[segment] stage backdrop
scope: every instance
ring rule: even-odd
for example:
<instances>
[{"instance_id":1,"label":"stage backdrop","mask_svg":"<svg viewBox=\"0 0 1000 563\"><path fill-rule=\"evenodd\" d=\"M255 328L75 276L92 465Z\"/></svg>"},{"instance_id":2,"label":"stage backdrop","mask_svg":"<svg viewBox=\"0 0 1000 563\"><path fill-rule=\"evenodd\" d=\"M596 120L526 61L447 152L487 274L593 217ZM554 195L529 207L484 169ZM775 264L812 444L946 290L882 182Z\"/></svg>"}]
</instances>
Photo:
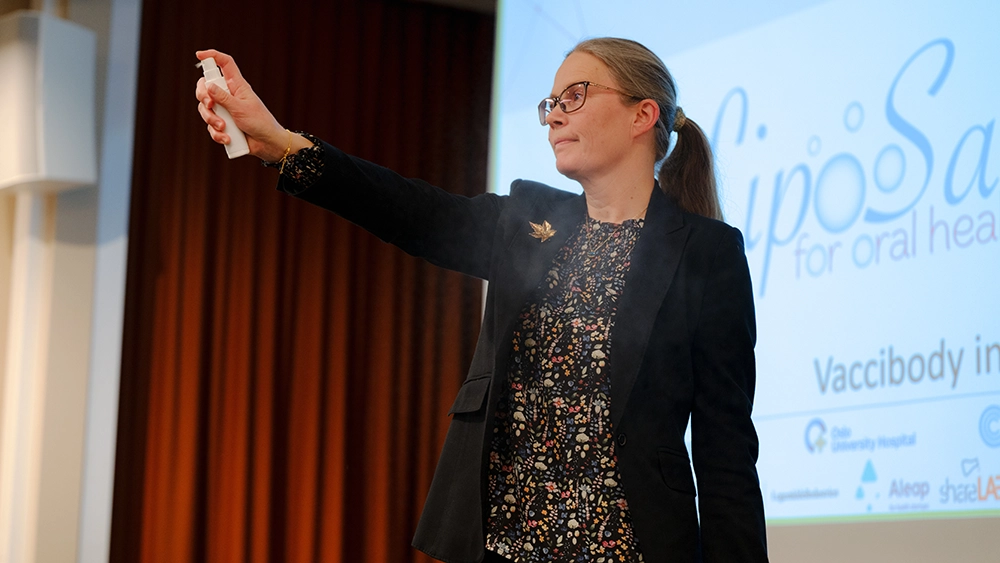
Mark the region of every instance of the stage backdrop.
<instances>
[{"instance_id":1,"label":"stage backdrop","mask_svg":"<svg viewBox=\"0 0 1000 563\"><path fill-rule=\"evenodd\" d=\"M245 76L285 126L312 132L355 154L470 196L485 190L493 37L493 17L401 1L348 0L304 2L145 0L143 14L112 543L114 562L384 562L429 561L408 547L449 421L446 413L464 377L478 333L482 283L423 264L332 215L275 191L276 174L251 156L229 162L223 148L211 142L195 109L196 49L212 47L234 54Z\"/></svg>"},{"instance_id":2,"label":"stage backdrop","mask_svg":"<svg viewBox=\"0 0 1000 563\"><path fill-rule=\"evenodd\" d=\"M1000 543L1000 498L1000 194L1000 95L1000 4L994 0L945 1L815 0L670 2L639 0L613 2L504 0L499 11L492 187L501 194L515 177L535 178L573 191L580 188L556 172L545 129L537 124L537 101L553 93L552 77L566 52L582 38L612 34L639 40L662 56L678 82L680 106L707 131L717 155L726 219L744 232L758 315L758 374L754 418L761 440L759 471L771 535L808 546L797 560L933 560L943 553L996 562ZM788 547L776 540L775 553Z\"/></svg>"}]
</instances>

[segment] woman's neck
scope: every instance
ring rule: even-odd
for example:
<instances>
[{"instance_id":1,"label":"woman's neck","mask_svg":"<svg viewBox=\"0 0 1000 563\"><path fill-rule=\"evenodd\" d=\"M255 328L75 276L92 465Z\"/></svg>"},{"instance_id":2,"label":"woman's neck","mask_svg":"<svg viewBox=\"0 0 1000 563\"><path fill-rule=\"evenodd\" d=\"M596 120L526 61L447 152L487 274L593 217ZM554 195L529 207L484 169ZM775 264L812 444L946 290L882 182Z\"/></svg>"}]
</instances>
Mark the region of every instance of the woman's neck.
<instances>
[{"instance_id":1,"label":"woman's neck","mask_svg":"<svg viewBox=\"0 0 1000 563\"><path fill-rule=\"evenodd\" d=\"M599 179L588 181L581 181L585 194L590 217L604 222L619 223L644 216L647 207L655 185L651 166L640 171L632 171L622 170Z\"/></svg>"}]
</instances>

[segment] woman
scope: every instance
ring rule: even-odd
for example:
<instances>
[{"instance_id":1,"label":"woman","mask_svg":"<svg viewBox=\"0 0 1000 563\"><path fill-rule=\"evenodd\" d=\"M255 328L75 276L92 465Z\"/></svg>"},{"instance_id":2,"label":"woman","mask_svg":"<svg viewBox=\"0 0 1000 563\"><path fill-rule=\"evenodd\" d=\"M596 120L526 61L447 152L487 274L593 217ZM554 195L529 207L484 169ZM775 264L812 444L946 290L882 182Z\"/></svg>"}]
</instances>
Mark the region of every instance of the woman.
<instances>
[{"instance_id":1,"label":"woman","mask_svg":"<svg viewBox=\"0 0 1000 563\"><path fill-rule=\"evenodd\" d=\"M228 142L223 122L211 111L216 103L227 108L247 137L252 154L281 169L279 187L292 195L334 211L415 256L490 281L483 325L469 374L449 413L454 416L414 540L415 547L446 562L509 561L767 561L763 508L756 472L757 438L750 418L755 377L755 325L751 286L740 233L722 222L709 148L701 129L677 107L673 80L658 57L637 42L603 37L580 43L556 72L552 96L538 106L560 172L582 185L585 195L575 195L521 179L513 183L510 196L459 197L345 154L316 138L284 130L250 89L230 57L214 51L199 51L198 58L216 57L233 94L198 83L199 110L215 142ZM692 455L698 482L698 509L684 436L689 416L692 423ZM671 131L677 131L677 145L654 180L655 166L667 156Z\"/></svg>"}]
</instances>

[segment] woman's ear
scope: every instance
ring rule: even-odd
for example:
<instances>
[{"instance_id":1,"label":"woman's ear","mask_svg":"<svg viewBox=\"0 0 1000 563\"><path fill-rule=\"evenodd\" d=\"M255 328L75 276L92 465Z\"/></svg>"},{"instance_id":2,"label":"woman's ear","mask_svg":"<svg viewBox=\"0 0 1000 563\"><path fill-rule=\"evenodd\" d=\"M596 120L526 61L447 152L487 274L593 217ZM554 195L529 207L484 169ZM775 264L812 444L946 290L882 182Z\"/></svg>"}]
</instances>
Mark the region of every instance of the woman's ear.
<instances>
[{"instance_id":1,"label":"woman's ear","mask_svg":"<svg viewBox=\"0 0 1000 563\"><path fill-rule=\"evenodd\" d=\"M633 132L633 136L637 137L649 131L655 127L660 117L660 111L657 103L650 99L645 99L634 105Z\"/></svg>"}]
</instances>

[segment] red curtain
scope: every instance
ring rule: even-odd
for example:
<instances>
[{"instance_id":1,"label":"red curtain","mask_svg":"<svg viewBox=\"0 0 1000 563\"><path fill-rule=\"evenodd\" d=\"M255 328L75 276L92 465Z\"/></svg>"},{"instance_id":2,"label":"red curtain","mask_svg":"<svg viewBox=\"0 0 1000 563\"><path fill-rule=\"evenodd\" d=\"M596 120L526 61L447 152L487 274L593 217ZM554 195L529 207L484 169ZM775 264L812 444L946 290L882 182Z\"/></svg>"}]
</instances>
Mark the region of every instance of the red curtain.
<instances>
[{"instance_id":1,"label":"red curtain","mask_svg":"<svg viewBox=\"0 0 1000 563\"><path fill-rule=\"evenodd\" d=\"M485 187L494 23L492 16L399 1L213 2L145 0L143 14L111 559L115 562L356 562L430 561L408 547L449 421L445 414L462 381L475 344L481 306L481 283L432 267L398 251L339 218L273 190L277 174L250 156L229 162L222 147L212 144L196 111L194 50L211 47L233 54L247 79L285 127L310 131L352 153L459 193L474 195Z\"/></svg>"}]
</instances>

